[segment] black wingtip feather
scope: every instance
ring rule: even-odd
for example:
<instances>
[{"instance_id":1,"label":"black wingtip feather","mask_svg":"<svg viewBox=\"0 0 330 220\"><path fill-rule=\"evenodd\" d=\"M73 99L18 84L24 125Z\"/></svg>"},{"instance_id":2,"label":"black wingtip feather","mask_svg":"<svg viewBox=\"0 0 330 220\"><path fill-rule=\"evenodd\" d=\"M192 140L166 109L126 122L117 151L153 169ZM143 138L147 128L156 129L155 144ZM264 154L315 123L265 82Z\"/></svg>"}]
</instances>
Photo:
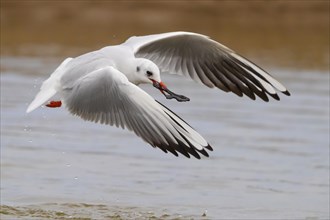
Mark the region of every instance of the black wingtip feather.
<instances>
[{"instance_id":1,"label":"black wingtip feather","mask_svg":"<svg viewBox=\"0 0 330 220\"><path fill-rule=\"evenodd\" d=\"M283 92L282 93L288 96L291 96L290 92L287 90Z\"/></svg>"},{"instance_id":2,"label":"black wingtip feather","mask_svg":"<svg viewBox=\"0 0 330 220\"><path fill-rule=\"evenodd\" d=\"M275 100L279 101L280 99L280 97L276 94L277 93L273 94L267 93L275 99Z\"/></svg>"},{"instance_id":3,"label":"black wingtip feather","mask_svg":"<svg viewBox=\"0 0 330 220\"><path fill-rule=\"evenodd\" d=\"M213 148L209 145L205 147L207 149L211 151L213 151Z\"/></svg>"},{"instance_id":4,"label":"black wingtip feather","mask_svg":"<svg viewBox=\"0 0 330 220\"><path fill-rule=\"evenodd\" d=\"M171 149L167 149L167 150L177 157L179 156L177 152L176 151Z\"/></svg>"},{"instance_id":5,"label":"black wingtip feather","mask_svg":"<svg viewBox=\"0 0 330 220\"><path fill-rule=\"evenodd\" d=\"M209 157L208 153L203 149L201 150L196 149L189 141L185 136L181 134L181 136L189 145L190 146L186 146L183 142L176 138L177 143L171 143L168 145L161 145L163 146L154 145L164 150L165 149L170 152L176 156L178 156L178 152L188 158L190 158L190 156L194 156L197 159L201 159L201 156L197 153L199 152L204 155L204 156ZM191 126L177 115L172 111L162 104L156 100L158 103L170 112L175 115L181 120L191 127ZM179 123L170 115L166 112L165 113L184 130L186 131L186 129L182 127L180 123ZM205 147L205 148L211 151L213 151L212 147L209 145Z\"/></svg>"},{"instance_id":6,"label":"black wingtip feather","mask_svg":"<svg viewBox=\"0 0 330 220\"><path fill-rule=\"evenodd\" d=\"M266 99L259 96L263 101L268 102L269 102L269 100L267 96L266 95L267 98Z\"/></svg>"},{"instance_id":7,"label":"black wingtip feather","mask_svg":"<svg viewBox=\"0 0 330 220\"><path fill-rule=\"evenodd\" d=\"M209 157L209 153L208 155L207 151L204 150L206 149L201 149L203 150L198 150L198 152L199 152L204 155L204 156Z\"/></svg>"}]
</instances>

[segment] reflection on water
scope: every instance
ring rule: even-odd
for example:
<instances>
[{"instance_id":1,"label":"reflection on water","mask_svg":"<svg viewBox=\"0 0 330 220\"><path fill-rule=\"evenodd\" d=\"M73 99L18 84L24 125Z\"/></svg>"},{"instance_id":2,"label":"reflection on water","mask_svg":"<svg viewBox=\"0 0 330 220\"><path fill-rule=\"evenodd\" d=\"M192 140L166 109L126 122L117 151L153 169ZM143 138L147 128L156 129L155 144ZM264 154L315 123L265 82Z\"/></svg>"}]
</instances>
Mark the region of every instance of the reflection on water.
<instances>
[{"instance_id":1,"label":"reflection on water","mask_svg":"<svg viewBox=\"0 0 330 220\"><path fill-rule=\"evenodd\" d=\"M29 114L25 114L26 107L38 90L41 83L56 66L61 59L2 57L1 65L1 219L26 218L77 218L96 219L100 218L129 219L200 219L205 211L207 219L249 218L300 219L311 218L320 219L329 218L329 75L321 72L270 69L272 73L291 90L292 97L281 96L282 100L265 103L259 100L255 101L203 87L187 80L179 80L174 76L164 76L164 81L179 93L191 97L191 102L181 103L167 100L150 86L142 87L155 97L180 115L194 127L211 143L215 150L209 157L201 160L187 159L182 156L178 158L149 146L131 133L114 127L85 122L61 109L41 108Z\"/></svg>"}]
</instances>

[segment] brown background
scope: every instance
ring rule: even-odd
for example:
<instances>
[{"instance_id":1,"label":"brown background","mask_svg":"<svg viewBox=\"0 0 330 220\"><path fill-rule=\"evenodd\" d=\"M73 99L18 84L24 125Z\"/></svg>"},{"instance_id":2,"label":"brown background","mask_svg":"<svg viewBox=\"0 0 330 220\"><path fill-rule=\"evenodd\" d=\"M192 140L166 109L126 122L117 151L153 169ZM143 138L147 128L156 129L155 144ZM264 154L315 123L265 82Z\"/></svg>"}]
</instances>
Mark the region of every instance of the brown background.
<instances>
[{"instance_id":1,"label":"brown background","mask_svg":"<svg viewBox=\"0 0 330 220\"><path fill-rule=\"evenodd\" d=\"M197 32L207 35L244 55L261 61L268 65L273 65L283 67L329 70L329 1L305 1L301 0L281 1L165 1L63 1L1 0L1 56L9 56L13 55L28 56L34 55L43 56L73 56L111 44L118 44L132 35L141 35L180 30Z\"/></svg>"}]
</instances>

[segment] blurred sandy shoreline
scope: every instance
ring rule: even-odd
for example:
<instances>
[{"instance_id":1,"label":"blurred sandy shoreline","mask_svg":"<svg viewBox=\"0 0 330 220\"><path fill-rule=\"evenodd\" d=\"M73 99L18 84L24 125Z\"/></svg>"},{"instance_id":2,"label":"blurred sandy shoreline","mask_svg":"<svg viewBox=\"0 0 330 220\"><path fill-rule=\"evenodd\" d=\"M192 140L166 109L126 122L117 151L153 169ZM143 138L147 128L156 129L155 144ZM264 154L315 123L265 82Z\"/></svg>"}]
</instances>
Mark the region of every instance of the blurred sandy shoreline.
<instances>
[{"instance_id":1,"label":"blurred sandy shoreline","mask_svg":"<svg viewBox=\"0 0 330 220\"><path fill-rule=\"evenodd\" d=\"M252 57L272 65L313 69L329 69L329 1L236 1L130 1L14 1L1 0L1 56L18 55L22 56L29 55L56 56L75 55L107 45L120 43L132 35L141 35L180 30L190 31L202 33L211 37L246 56Z\"/></svg>"}]
</instances>

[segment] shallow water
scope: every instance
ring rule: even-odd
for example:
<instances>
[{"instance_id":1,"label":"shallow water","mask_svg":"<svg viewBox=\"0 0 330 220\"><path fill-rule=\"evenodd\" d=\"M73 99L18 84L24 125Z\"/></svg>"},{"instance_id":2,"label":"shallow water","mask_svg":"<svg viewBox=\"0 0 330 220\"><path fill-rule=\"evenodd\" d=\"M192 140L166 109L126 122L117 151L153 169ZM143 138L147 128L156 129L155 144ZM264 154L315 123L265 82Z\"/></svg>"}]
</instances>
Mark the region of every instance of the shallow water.
<instances>
[{"instance_id":1,"label":"shallow water","mask_svg":"<svg viewBox=\"0 0 330 220\"><path fill-rule=\"evenodd\" d=\"M268 69L272 74L287 86L292 94L292 97L281 96L281 102L273 101L266 103L260 100L254 101L216 90L212 90L175 76L164 76L164 81L176 92L190 97L191 101L187 103L179 103L172 100L168 101L150 86L142 86L157 99L181 116L207 139L214 148L209 157L200 160L174 156L152 148L130 132L113 127L86 122L71 115L63 108L55 109L41 108L29 114L24 113L28 104L39 89L41 83L60 62L60 58L20 57L1 57L1 219L53 219L57 218L102 219L106 218L121 219L256 219L329 219L329 73L318 71L300 71L292 69Z\"/></svg>"}]
</instances>

